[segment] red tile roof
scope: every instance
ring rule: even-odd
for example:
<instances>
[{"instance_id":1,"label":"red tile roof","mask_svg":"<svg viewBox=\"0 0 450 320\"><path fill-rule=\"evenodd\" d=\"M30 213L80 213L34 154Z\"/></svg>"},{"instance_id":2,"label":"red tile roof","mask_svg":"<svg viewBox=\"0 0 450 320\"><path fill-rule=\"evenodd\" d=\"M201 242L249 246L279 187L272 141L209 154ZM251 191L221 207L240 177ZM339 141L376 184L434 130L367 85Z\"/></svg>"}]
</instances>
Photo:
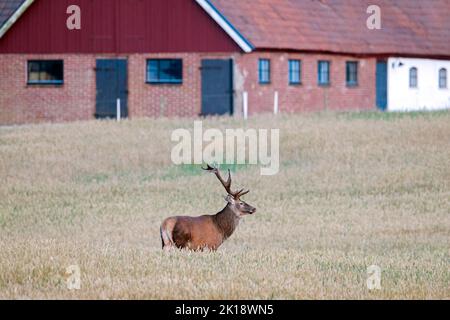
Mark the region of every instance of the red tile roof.
<instances>
[{"instance_id":1,"label":"red tile roof","mask_svg":"<svg viewBox=\"0 0 450 320\"><path fill-rule=\"evenodd\" d=\"M258 49L277 49L362 54L385 54L439 56L450 56L450 0L290 0L209 0L231 23L238 31ZM366 26L367 18L371 15L365 12L370 4L377 4L381 9L382 30L369 30Z\"/></svg>"}]
</instances>

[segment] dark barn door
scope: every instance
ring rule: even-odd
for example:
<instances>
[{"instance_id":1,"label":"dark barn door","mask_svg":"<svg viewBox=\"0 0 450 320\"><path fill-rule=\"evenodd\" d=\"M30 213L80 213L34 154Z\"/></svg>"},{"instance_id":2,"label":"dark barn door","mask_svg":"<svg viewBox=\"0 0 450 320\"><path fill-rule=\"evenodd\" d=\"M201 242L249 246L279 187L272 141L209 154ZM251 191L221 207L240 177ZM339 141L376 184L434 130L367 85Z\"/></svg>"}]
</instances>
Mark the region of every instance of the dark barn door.
<instances>
[{"instance_id":1,"label":"dark barn door","mask_svg":"<svg viewBox=\"0 0 450 320\"><path fill-rule=\"evenodd\" d=\"M202 83L202 115L214 115L233 114L233 92L232 69L233 63L231 59L221 60L214 59L214 60L206 59L202 61L201 71Z\"/></svg>"},{"instance_id":2,"label":"dark barn door","mask_svg":"<svg viewBox=\"0 0 450 320\"><path fill-rule=\"evenodd\" d=\"M387 107L387 63L388 62L379 60L377 61L376 70L376 102L377 108L384 111Z\"/></svg>"},{"instance_id":3,"label":"dark barn door","mask_svg":"<svg viewBox=\"0 0 450 320\"><path fill-rule=\"evenodd\" d=\"M127 98L128 94L127 85L127 60L121 59L99 59L96 63L96 112L95 114L96 118L116 118L117 114L117 99L120 99L121 107L121 117L128 117Z\"/></svg>"}]
</instances>

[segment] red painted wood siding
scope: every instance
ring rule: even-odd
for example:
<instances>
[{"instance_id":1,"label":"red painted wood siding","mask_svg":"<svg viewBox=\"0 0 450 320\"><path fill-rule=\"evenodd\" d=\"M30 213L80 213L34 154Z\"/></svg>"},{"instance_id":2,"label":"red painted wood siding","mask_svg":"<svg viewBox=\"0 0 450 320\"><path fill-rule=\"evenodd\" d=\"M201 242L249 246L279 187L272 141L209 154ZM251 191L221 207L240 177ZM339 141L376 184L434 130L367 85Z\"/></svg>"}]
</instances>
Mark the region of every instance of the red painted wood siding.
<instances>
[{"instance_id":1,"label":"red painted wood siding","mask_svg":"<svg viewBox=\"0 0 450 320\"><path fill-rule=\"evenodd\" d=\"M241 50L235 43L208 15L194 0L36 0L31 6L13 26L0 41L0 53L115 53L119 54L132 53L178 52L240 52ZM81 30L68 30L66 26L67 15L66 11L68 6L74 4L79 5L81 9Z\"/></svg>"}]
</instances>

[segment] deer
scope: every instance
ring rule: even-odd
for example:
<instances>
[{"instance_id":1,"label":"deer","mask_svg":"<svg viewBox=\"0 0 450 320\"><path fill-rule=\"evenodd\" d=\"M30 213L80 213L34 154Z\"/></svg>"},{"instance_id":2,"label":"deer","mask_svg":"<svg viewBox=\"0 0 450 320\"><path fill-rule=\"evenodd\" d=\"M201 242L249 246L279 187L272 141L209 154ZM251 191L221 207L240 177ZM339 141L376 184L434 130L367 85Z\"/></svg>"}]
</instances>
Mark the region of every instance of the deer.
<instances>
[{"instance_id":1,"label":"deer","mask_svg":"<svg viewBox=\"0 0 450 320\"><path fill-rule=\"evenodd\" d=\"M227 192L227 196L225 197L226 205L223 209L214 215L204 215L195 217L189 216L175 216L165 219L162 223L160 229L163 250L168 250L172 248L185 249L193 251L216 251L234 232L238 225L241 218L247 215L251 215L255 213L257 209L240 199L244 195L251 191L242 189L238 191L231 191L231 173L228 169L228 177L226 181L222 178L219 168L208 165L202 170L214 173Z\"/></svg>"}]
</instances>

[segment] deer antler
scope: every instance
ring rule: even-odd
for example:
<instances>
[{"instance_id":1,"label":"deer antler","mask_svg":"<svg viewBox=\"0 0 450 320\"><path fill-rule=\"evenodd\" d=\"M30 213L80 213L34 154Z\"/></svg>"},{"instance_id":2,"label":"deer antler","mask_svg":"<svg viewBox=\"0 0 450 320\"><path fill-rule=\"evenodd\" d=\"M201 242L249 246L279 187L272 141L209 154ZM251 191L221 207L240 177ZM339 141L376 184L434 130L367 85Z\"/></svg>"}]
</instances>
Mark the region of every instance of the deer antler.
<instances>
[{"instance_id":1,"label":"deer antler","mask_svg":"<svg viewBox=\"0 0 450 320\"><path fill-rule=\"evenodd\" d=\"M231 173L229 169L228 170L228 176L227 181L224 180L221 175L218 169L218 168L210 166L208 163L206 168L201 167L203 170L213 172L219 180L224 187L228 194L234 197L234 199L239 200L240 196L242 196L250 192L249 191L249 190L245 191L242 189L238 191L232 191L231 188Z\"/></svg>"}]
</instances>

